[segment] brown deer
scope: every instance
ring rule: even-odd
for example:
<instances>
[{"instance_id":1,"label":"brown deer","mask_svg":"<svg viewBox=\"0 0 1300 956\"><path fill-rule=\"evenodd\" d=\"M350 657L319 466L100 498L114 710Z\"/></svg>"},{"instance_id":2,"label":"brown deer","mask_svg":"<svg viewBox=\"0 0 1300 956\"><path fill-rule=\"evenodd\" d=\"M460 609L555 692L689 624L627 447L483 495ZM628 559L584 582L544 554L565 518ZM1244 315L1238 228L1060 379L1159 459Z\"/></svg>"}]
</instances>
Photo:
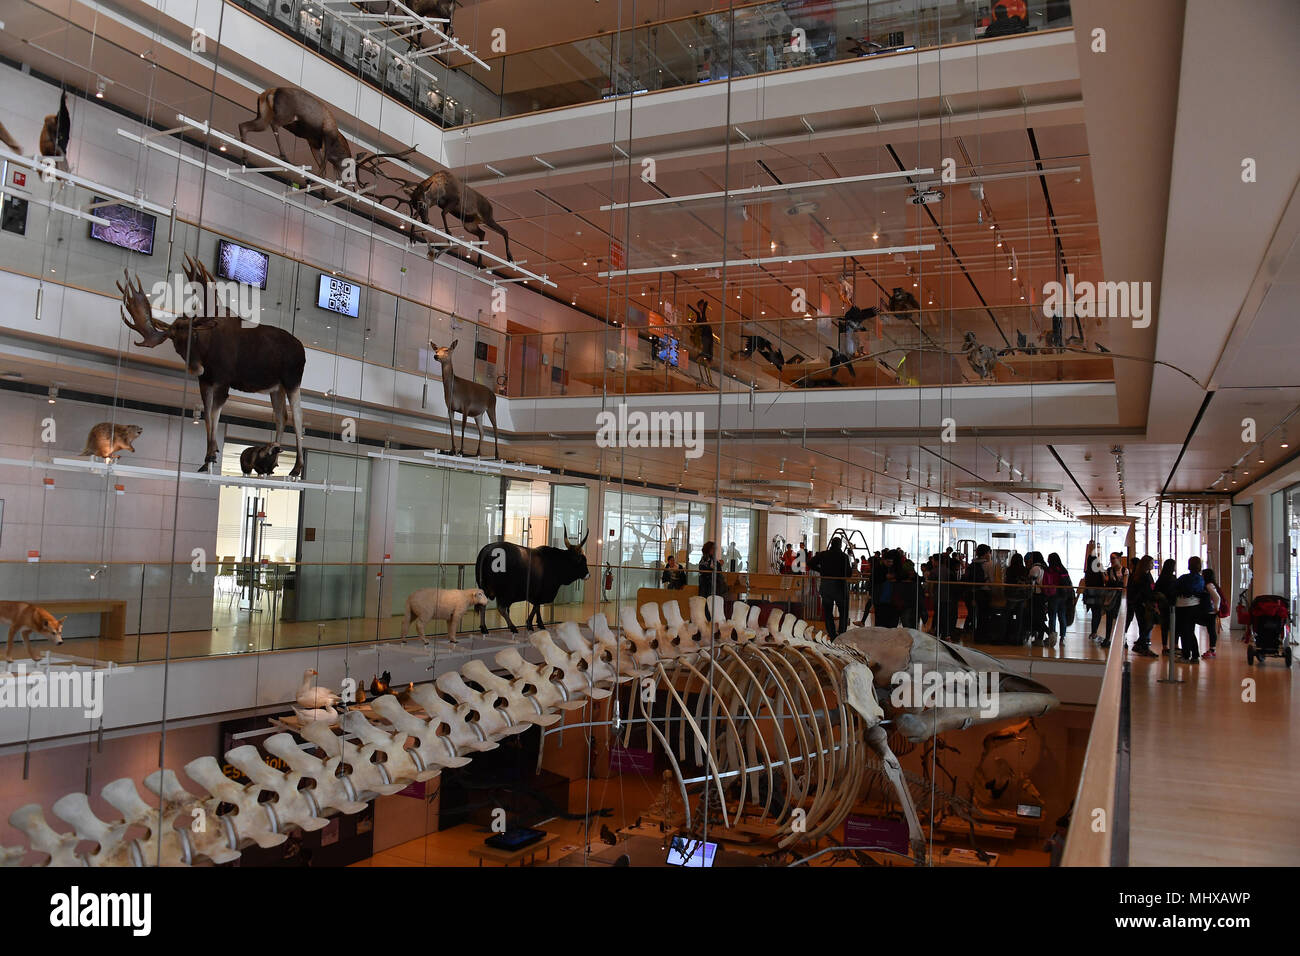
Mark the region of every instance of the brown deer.
<instances>
[{"instance_id":1,"label":"brown deer","mask_svg":"<svg viewBox=\"0 0 1300 956\"><path fill-rule=\"evenodd\" d=\"M386 177L402 186L407 195L389 194L375 197L382 203L391 198L410 207L412 217L428 226L431 207L435 206L440 209L445 232L451 232L447 217L449 213L460 220L466 231L480 240L485 240L484 225L501 235L505 242L507 261L514 262L510 249L508 232L495 221L492 203L475 190L464 184L450 171L439 171L418 183L392 177ZM482 252L480 249L477 264L482 268Z\"/></svg>"},{"instance_id":2,"label":"brown deer","mask_svg":"<svg viewBox=\"0 0 1300 956\"><path fill-rule=\"evenodd\" d=\"M490 388L455 375L452 362L452 353L459 341L455 340L448 347L439 347L431 340L430 345L434 350L434 356L441 366L445 401L451 427L452 453L456 455L455 425L454 416L457 411L462 414L460 449L460 454L465 455L465 434L466 422L469 417L475 418L479 434L479 442L475 453L480 457L483 438L482 415L486 413L491 423L494 435L494 459L499 458L499 439L495 415L496 395Z\"/></svg>"},{"instance_id":3,"label":"brown deer","mask_svg":"<svg viewBox=\"0 0 1300 956\"><path fill-rule=\"evenodd\" d=\"M134 286L125 270L126 287L116 284L123 297L122 322L143 338L136 346L152 348L170 340L177 353L187 362L188 371L198 377L206 427L207 449L205 463L198 471L205 472L218 460L217 427L231 388L248 393L270 393L276 427L274 442L279 443L287 422L287 409L292 411L297 443L297 460L288 477L301 479L305 463L303 444L304 429L300 399L300 386L305 366L305 350L301 342L286 330L266 325L244 327L238 314L181 316L169 325L152 318L152 308L138 277ZM184 272L189 282L202 283L211 291L215 279L204 266L186 254ZM205 301L219 301L210 291Z\"/></svg>"},{"instance_id":4,"label":"brown deer","mask_svg":"<svg viewBox=\"0 0 1300 956\"><path fill-rule=\"evenodd\" d=\"M409 155L416 147L397 153L360 153L354 162L349 143L340 131L333 113L325 103L306 91L296 87L271 87L258 96L256 118L239 124L239 139L245 143L247 133L272 129L280 158L288 162L278 134L280 127L306 141L311 151L316 175L327 178L331 167L339 173L336 181L356 183L356 173L363 169L374 172L374 163L381 158L397 158Z\"/></svg>"}]
</instances>

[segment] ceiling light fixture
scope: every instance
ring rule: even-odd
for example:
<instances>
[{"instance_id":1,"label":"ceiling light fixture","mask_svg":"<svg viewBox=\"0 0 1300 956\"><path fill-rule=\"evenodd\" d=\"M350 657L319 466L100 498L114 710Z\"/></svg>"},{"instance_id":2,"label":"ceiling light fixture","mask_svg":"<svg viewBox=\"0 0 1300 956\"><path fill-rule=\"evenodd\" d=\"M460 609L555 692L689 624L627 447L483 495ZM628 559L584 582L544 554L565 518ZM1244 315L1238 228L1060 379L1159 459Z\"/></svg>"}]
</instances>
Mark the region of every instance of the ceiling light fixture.
<instances>
[{"instance_id":1,"label":"ceiling light fixture","mask_svg":"<svg viewBox=\"0 0 1300 956\"><path fill-rule=\"evenodd\" d=\"M48 391L48 397L47 402L52 405L55 404L58 394L58 387L55 385L50 385Z\"/></svg>"}]
</instances>

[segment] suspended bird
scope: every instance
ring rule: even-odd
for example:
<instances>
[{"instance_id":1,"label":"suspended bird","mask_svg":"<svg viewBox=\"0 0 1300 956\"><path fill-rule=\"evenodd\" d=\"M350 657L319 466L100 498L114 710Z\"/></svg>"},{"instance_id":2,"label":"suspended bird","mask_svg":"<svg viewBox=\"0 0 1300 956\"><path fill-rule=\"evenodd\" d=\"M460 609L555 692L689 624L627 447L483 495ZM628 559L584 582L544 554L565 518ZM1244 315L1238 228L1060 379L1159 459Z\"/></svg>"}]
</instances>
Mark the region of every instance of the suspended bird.
<instances>
[{"instance_id":1,"label":"suspended bird","mask_svg":"<svg viewBox=\"0 0 1300 956\"><path fill-rule=\"evenodd\" d=\"M851 357L833 346L826 346L831 355L829 366L832 378L834 379L839 368L843 367L847 370L851 379L856 379L856 374L852 365Z\"/></svg>"},{"instance_id":2,"label":"suspended bird","mask_svg":"<svg viewBox=\"0 0 1300 956\"><path fill-rule=\"evenodd\" d=\"M71 123L67 102L67 95L65 91L61 97L59 111L45 117L39 141L40 154L58 159L60 167L66 169L66 156L70 139Z\"/></svg>"},{"instance_id":3,"label":"suspended bird","mask_svg":"<svg viewBox=\"0 0 1300 956\"><path fill-rule=\"evenodd\" d=\"M341 697L335 693L312 683L312 678L318 676L318 671L309 668L304 672L303 679L296 697L297 704L305 709L327 708L341 702Z\"/></svg>"}]
</instances>

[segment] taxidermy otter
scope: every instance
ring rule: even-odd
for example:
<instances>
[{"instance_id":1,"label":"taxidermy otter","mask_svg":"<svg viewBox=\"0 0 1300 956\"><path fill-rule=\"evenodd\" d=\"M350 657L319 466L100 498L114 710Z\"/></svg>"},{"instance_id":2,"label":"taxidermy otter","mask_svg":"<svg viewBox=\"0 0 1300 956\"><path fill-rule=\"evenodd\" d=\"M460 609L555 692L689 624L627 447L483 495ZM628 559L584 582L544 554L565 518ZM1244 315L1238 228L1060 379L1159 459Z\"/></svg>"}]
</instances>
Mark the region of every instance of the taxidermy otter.
<instances>
[{"instance_id":1,"label":"taxidermy otter","mask_svg":"<svg viewBox=\"0 0 1300 956\"><path fill-rule=\"evenodd\" d=\"M267 444L249 447L242 452L240 458L241 469L244 476L248 477L253 471L262 476L269 476L274 473L282 447L279 443L272 442Z\"/></svg>"},{"instance_id":2,"label":"taxidermy otter","mask_svg":"<svg viewBox=\"0 0 1300 956\"><path fill-rule=\"evenodd\" d=\"M85 448L80 454L95 456L116 461L122 451L134 452L133 441L143 433L142 427L135 425L115 425L110 422L101 422L93 427L88 435Z\"/></svg>"}]
</instances>

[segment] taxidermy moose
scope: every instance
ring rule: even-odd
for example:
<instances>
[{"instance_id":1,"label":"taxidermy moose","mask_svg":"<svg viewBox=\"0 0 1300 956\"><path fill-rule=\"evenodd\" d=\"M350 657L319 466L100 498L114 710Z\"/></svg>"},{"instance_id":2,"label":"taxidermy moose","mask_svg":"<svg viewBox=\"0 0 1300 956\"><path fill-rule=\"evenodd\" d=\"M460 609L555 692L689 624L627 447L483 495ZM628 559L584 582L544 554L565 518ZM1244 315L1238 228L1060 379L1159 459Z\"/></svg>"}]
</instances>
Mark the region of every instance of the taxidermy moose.
<instances>
[{"instance_id":1,"label":"taxidermy moose","mask_svg":"<svg viewBox=\"0 0 1300 956\"><path fill-rule=\"evenodd\" d=\"M186 361L189 372L198 377L206 428L207 446L205 464L198 471L205 472L218 460L217 425L231 389L251 393L269 393L276 423L275 444L280 442L287 420L288 410L292 411L297 443L297 460L288 477L301 479L304 467L303 428L300 388L305 366L305 350L301 342L286 330L266 325L244 327L239 316L231 314L179 317L169 325L152 318L152 308L138 277L134 286L125 270L126 287L116 284L123 297L122 321L142 338L137 347L154 348L170 339L177 353ZM186 254L184 270L187 279L211 289L215 280L204 266ZM211 294L204 301L216 301Z\"/></svg>"},{"instance_id":2,"label":"taxidermy moose","mask_svg":"<svg viewBox=\"0 0 1300 956\"><path fill-rule=\"evenodd\" d=\"M377 197L381 203L391 199L410 207L412 217L429 226L429 216L432 206L440 209L445 233L449 232L448 213L459 219L467 232L481 241L486 241L485 226L500 234L504 240L507 261L514 261L510 249L508 232L495 221L492 203L472 188L462 183L449 171L439 171L418 183L387 176L405 190L405 196L390 194ZM482 268L482 250L477 259L477 267Z\"/></svg>"},{"instance_id":3,"label":"taxidermy moose","mask_svg":"<svg viewBox=\"0 0 1300 956\"><path fill-rule=\"evenodd\" d=\"M378 159L408 156L416 147L397 153L361 153L354 161L349 143L339 130L336 119L327 105L315 96L297 87L271 87L258 96L255 118L239 124L239 139L245 143L247 133L272 129L280 158L288 162L278 134L281 128L306 141L311 151L316 175L328 178L331 167L338 172L336 181L356 183L356 171L366 168L373 172L373 165Z\"/></svg>"},{"instance_id":4,"label":"taxidermy moose","mask_svg":"<svg viewBox=\"0 0 1300 956\"><path fill-rule=\"evenodd\" d=\"M452 453L456 455L455 426L454 418L456 411L462 414L460 454L465 454L465 431L467 419L471 416L475 419L479 434L477 453L481 457L483 436L482 417L485 412L491 423L494 435L494 459L499 458L499 441L495 413L496 395L491 389L478 383L455 376L452 361L452 353L459 341L455 340L447 347L439 347L431 340L429 344L434 350L434 356L441 367L445 401L448 411L452 443Z\"/></svg>"}]
</instances>

